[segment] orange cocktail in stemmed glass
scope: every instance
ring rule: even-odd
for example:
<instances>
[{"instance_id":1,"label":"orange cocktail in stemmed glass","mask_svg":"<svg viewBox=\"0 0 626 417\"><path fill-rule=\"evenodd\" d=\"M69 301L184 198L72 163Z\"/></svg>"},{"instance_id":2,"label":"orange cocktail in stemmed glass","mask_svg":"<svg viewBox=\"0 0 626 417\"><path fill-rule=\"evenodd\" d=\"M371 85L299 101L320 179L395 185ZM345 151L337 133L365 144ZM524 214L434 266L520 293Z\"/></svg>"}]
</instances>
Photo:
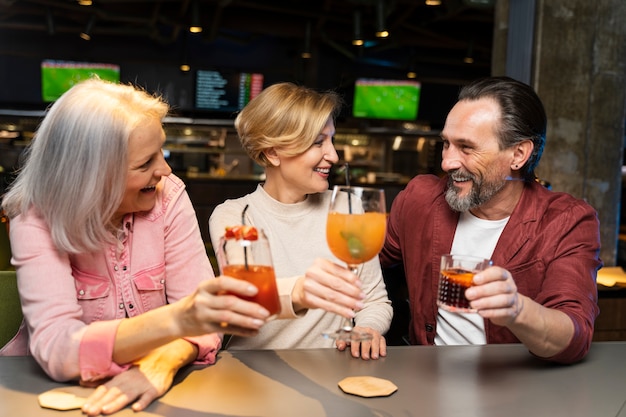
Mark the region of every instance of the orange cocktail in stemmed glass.
<instances>
[{"instance_id":1,"label":"orange cocktail in stemmed glass","mask_svg":"<svg viewBox=\"0 0 626 417\"><path fill-rule=\"evenodd\" d=\"M384 190L375 188L351 186L334 186L330 203L326 231L327 240L330 250L336 257L345 262L352 271L357 275L359 265L372 259L379 253L383 246L386 229L386 207ZM371 334L354 332L352 319L345 319L343 325L338 329L323 333L325 337L336 339L357 341L371 339Z\"/></svg>"}]
</instances>

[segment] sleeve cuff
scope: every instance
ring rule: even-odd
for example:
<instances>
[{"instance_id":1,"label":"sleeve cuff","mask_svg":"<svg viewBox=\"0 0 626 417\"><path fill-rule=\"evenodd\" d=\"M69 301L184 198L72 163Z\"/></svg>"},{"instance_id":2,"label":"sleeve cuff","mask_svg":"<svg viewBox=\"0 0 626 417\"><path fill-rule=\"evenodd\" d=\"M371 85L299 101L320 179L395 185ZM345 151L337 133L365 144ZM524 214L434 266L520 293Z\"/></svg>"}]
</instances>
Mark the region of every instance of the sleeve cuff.
<instances>
[{"instance_id":1,"label":"sleeve cuff","mask_svg":"<svg viewBox=\"0 0 626 417\"><path fill-rule=\"evenodd\" d=\"M299 314L294 311L292 297L292 292L295 285L300 276L277 279L277 286L281 310L278 319L290 319L302 317L306 312L308 310L302 310Z\"/></svg>"},{"instance_id":2,"label":"sleeve cuff","mask_svg":"<svg viewBox=\"0 0 626 417\"><path fill-rule=\"evenodd\" d=\"M95 322L89 325L82 338L79 348L79 359L81 379L87 381L94 381L119 374L130 367L132 364L119 365L114 363L112 359L116 333L121 320L116 320L112 321L107 321Z\"/></svg>"},{"instance_id":3,"label":"sleeve cuff","mask_svg":"<svg viewBox=\"0 0 626 417\"><path fill-rule=\"evenodd\" d=\"M217 354L221 348L222 340L221 336L217 333L207 334L207 335L185 338L183 339L196 346L198 350L198 354L197 359L192 363L202 365L211 364L215 363Z\"/></svg>"}]
</instances>

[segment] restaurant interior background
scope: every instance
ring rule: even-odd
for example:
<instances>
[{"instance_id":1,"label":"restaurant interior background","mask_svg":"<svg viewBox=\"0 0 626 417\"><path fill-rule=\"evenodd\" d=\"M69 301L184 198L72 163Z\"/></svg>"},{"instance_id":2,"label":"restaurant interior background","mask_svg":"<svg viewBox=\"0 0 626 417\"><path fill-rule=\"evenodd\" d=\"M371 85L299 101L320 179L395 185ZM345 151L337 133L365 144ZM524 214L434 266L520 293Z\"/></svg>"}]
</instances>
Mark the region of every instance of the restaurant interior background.
<instances>
[{"instance_id":1,"label":"restaurant interior background","mask_svg":"<svg viewBox=\"0 0 626 417\"><path fill-rule=\"evenodd\" d=\"M6 82L0 92L0 162L5 174L2 188L9 182L24 146L30 141L43 112L59 93L90 71L136 84L164 96L174 109L166 124L167 140L165 150L173 170L186 180L202 226L215 206L227 198L238 196L253 189L261 171L243 152L232 124L237 111L262 88L282 80L340 92L346 104L337 122L336 144L341 160L350 163L353 181L382 184L387 190L388 205L411 177L419 173L439 173L441 143L437 135L461 85L472 79L490 74L495 0L454 0L435 5L413 0L353 0L339 1L275 0L259 2L230 0L136 1L99 0L84 6L81 1L53 0L28 0L16 2L0 2L0 35L10 41L1 46L0 75ZM397 88L411 82L412 113L399 115L397 100L381 101L362 111L354 106L355 85L381 81ZM335 174L334 183L343 181L343 174ZM208 241L207 229L201 226L204 240ZM202 30L191 32L193 24ZM371 109L383 114L370 114ZM387 37L378 37L385 30Z\"/></svg>"},{"instance_id":2,"label":"restaurant interior background","mask_svg":"<svg viewBox=\"0 0 626 417\"><path fill-rule=\"evenodd\" d=\"M439 174L441 144L438 133L460 87L471 80L494 73L493 53L504 41L496 21L496 0L261 0L93 0L93 4L85 0L0 0L0 116L0 195L7 186L47 106L53 101L46 71L61 67L79 77L71 67L86 67L140 86L164 96L174 109L166 124L167 141L165 150L174 171L186 181L200 224L204 240L208 242L207 219L214 207L225 199L240 196L255 189L261 170L243 153L232 124L237 111L260 89L276 82L290 81L320 89L337 90L347 103L337 122L336 146L341 159L351 164L353 181L373 183L386 188L388 205L411 177L422 172ZM397 107L382 115L372 115L355 108L355 86L383 80L396 86L418 82L415 115L392 117ZM626 337L626 308L619 306L619 337ZM190 26L201 25L201 32L191 33ZM333 183L343 181L342 174L336 173ZM373 107L383 110L383 103ZM377 36L387 31L388 37Z\"/></svg>"},{"instance_id":3,"label":"restaurant interior background","mask_svg":"<svg viewBox=\"0 0 626 417\"><path fill-rule=\"evenodd\" d=\"M20 135L12 143L28 142L36 125L37 118L54 97L44 97L51 79L42 75L46 67L57 69L63 62L102 64L105 70L115 67L122 82L132 82L164 95L175 111L167 126L169 159L176 172L197 177L246 176L258 171L241 151L231 124L237 110L263 87L281 81L291 81L320 89L336 89L347 103L338 121L337 145L342 159L351 163L356 181L403 182L417 173L438 171L437 133L461 85L474 78L489 75L493 29L493 0L448 1L436 6L413 0L292 1L276 0L262 2L201 0L167 1L132 1L100 0L87 7L72 1L52 0L0 2L0 31L12 40L3 47L0 74L7 82L0 91L4 136ZM418 82L414 114L394 116L393 102L377 104L377 111L388 111L382 115L362 113L353 117L355 84L365 79L397 83ZM8 171L15 166L18 149L4 153L0 162ZM35 118L15 116L10 110L34 111ZM191 34L190 25L199 24L203 31ZM254 79L252 91L239 80ZM376 37L383 29L389 32L388 37ZM364 45L352 45L358 37Z\"/></svg>"}]
</instances>

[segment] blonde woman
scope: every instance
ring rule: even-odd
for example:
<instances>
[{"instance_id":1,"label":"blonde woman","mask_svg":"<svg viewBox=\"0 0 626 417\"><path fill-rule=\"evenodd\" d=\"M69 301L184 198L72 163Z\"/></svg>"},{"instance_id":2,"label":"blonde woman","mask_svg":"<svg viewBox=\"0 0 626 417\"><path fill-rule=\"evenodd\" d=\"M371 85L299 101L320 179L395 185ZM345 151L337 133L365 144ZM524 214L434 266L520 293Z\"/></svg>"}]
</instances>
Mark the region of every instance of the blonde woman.
<instances>
[{"instance_id":1,"label":"blonde woman","mask_svg":"<svg viewBox=\"0 0 626 417\"><path fill-rule=\"evenodd\" d=\"M276 320L267 323L254 338L233 337L229 343L229 349L263 349L335 347L341 350L349 348L354 358L375 359L386 355L386 344L383 335L389 328L392 316L392 310L377 257L361 266L357 276L344 267L331 253L326 242L325 227L330 195L328 177L338 157L332 141L335 131L334 119L340 109L340 98L332 92L323 93L289 83L279 83L269 87L247 105L236 118L235 124L243 147L251 158L264 168L266 179L254 192L241 198L227 201L216 208L209 220L211 240L216 246L226 226L240 223L243 210L247 204L246 223L264 229L270 242L283 313L298 320ZM356 329L372 334L372 341L347 343L322 338L322 332L340 327L342 316L354 318ZM311 311L310 306L320 307Z\"/></svg>"}]
</instances>

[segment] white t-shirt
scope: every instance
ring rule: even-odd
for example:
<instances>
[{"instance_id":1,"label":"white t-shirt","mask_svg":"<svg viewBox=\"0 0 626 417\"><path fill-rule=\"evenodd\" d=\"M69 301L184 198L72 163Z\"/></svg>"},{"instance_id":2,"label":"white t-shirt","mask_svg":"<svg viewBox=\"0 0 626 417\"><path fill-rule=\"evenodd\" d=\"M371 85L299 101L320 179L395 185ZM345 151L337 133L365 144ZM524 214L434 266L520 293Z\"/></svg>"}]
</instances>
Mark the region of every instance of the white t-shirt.
<instances>
[{"instance_id":1,"label":"white t-shirt","mask_svg":"<svg viewBox=\"0 0 626 417\"><path fill-rule=\"evenodd\" d=\"M455 234L451 250L452 254L465 254L490 259L496 246L500 236L510 217L499 220L486 220L478 218L468 212L463 212L460 217ZM435 339L435 345L451 345L486 344L486 338L484 326L484 320L478 313L452 313L439 308L437 320L437 333Z\"/></svg>"}]
</instances>

